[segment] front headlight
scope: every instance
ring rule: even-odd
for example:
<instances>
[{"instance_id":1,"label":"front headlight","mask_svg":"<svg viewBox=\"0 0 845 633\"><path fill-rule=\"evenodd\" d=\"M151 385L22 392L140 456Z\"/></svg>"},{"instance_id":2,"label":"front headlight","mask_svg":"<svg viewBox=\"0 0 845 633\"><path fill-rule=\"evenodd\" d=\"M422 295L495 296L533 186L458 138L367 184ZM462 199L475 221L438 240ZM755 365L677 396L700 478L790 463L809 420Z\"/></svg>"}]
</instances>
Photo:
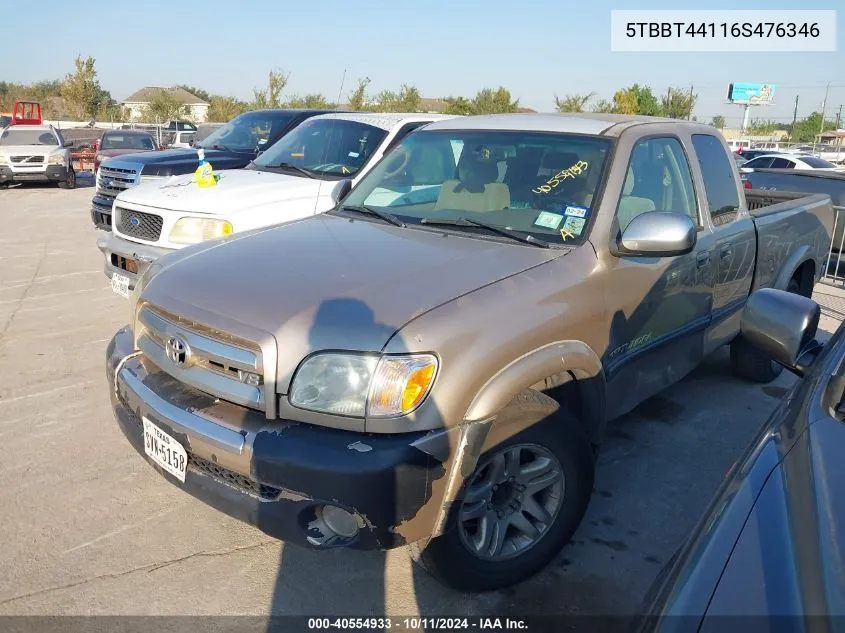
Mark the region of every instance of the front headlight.
<instances>
[{"instance_id":1,"label":"front headlight","mask_svg":"<svg viewBox=\"0 0 845 633\"><path fill-rule=\"evenodd\" d=\"M65 164L65 158L63 154L57 153L48 155L48 164Z\"/></svg>"},{"instance_id":2,"label":"front headlight","mask_svg":"<svg viewBox=\"0 0 845 633\"><path fill-rule=\"evenodd\" d=\"M174 243L181 244L194 244L199 242L230 235L234 232L231 222L217 219L198 218L190 217L183 217L177 221L170 233L169 240Z\"/></svg>"},{"instance_id":3,"label":"front headlight","mask_svg":"<svg viewBox=\"0 0 845 633\"><path fill-rule=\"evenodd\" d=\"M0 165L9 165L10 163L8 156L7 156L0 154Z\"/></svg>"},{"instance_id":4,"label":"front headlight","mask_svg":"<svg viewBox=\"0 0 845 633\"><path fill-rule=\"evenodd\" d=\"M417 408L427 396L434 381L438 362L436 357L430 354L378 356L360 354L320 353L309 358L300 366L293 379L289 397L292 405L304 409L347 416L385 418L407 415Z\"/></svg>"}]
</instances>

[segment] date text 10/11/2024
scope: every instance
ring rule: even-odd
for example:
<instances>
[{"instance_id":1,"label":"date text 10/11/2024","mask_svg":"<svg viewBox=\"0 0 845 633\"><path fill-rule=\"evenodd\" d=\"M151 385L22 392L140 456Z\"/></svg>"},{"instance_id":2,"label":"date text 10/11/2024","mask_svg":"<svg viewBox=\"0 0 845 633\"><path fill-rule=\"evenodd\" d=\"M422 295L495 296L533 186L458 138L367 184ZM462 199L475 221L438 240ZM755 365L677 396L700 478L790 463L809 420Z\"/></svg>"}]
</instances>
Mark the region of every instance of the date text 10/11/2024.
<instances>
[{"instance_id":1,"label":"date text 10/11/2024","mask_svg":"<svg viewBox=\"0 0 845 633\"><path fill-rule=\"evenodd\" d=\"M399 630L419 630L423 631L442 630L528 630L528 624L524 619L514 618L480 617L361 617L344 618L308 618L308 630L364 630L383 631L395 628Z\"/></svg>"}]
</instances>

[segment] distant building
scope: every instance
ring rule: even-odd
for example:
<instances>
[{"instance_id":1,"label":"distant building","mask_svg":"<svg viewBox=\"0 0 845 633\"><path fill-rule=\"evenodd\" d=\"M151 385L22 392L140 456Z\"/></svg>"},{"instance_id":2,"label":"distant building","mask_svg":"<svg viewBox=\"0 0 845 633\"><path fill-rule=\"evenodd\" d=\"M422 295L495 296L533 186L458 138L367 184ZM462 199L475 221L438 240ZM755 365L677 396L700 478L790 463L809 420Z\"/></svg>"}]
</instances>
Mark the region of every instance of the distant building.
<instances>
[{"instance_id":1,"label":"distant building","mask_svg":"<svg viewBox=\"0 0 845 633\"><path fill-rule=\"evenodd\" d=\"M177 100L184 108L183 115L198 123L205 122L208 109L210 104L193 94L181 88L175 87L168 88L162 87L144 87L123 100L121 105L125 108L129 121L137 121L142 117L145 109L157 93L166 92Z\"/></svg>"}]
</instances>

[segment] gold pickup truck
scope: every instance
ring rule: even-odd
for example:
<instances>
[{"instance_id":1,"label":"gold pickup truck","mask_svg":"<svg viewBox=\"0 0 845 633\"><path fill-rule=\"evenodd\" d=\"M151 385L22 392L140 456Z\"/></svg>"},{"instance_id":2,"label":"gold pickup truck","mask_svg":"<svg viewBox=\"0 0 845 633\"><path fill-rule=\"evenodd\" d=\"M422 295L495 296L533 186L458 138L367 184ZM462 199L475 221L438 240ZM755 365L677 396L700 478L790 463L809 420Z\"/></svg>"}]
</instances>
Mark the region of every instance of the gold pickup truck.
<instances>
[{"instance_id":1,"label":"gold pickup truck","mask_svg":"<svg viewBox=\"0 0 845 633\"><path fill-rule=\"evenodd\" d=\"M708 354L727 344L738 375L757 381L773 380L782 368L739 335L740 312L752 290L769 286L809 296L822 273L834 223L829 196L811 195L771 205L764 196L744 191L728 147L716 128L691 122L619 115L512 114L456 118L430 123L407 136L353 188L338 186L336 207L324 215L200 243L159 259L140 278L133 292L130 324L116 333L107 350L107 373L115 417L127 439L168 480L196 497L283 540L315 548L387 549L407 545L431 574L462 590L484 590L516 583L541 569L572 536L586 510L606 423L685 376Z\"/></svg>"}]
</instances>

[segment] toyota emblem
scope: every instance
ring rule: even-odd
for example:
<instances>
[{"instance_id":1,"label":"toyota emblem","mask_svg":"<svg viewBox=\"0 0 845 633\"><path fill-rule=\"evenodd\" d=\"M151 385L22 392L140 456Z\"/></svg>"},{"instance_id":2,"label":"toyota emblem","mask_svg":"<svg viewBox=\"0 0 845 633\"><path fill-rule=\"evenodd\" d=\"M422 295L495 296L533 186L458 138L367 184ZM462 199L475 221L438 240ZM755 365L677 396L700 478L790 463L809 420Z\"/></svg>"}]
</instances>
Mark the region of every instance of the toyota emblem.
<instances>
[{"instance_id":1,"label":"toyota emblem","mask_svg":"<svg viewBox=\"0 0 845 633\"><path fill-rule=\"evenodd\" d=\"M166 353L169 360L178 366L183 367L190 361L190 349L187 343L181 338L177 336L172 336L168 338L166 345Z\"/></svg>"}]
</instances>

